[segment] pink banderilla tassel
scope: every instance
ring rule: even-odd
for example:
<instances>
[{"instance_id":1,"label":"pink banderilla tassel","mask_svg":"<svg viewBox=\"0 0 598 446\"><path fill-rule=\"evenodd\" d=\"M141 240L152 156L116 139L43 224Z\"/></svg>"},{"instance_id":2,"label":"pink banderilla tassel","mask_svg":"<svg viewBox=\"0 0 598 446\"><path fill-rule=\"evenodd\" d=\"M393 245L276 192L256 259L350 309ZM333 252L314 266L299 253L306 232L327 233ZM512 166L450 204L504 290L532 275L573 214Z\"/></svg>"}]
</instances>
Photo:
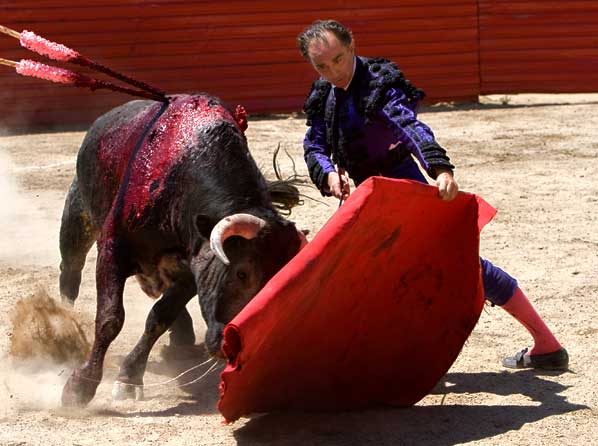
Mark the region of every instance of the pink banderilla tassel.
<instances>
[{"instance_id":1,"label":"pink banderilla tassel","mask_svg":"<svg viewBox=\"0 0 598 446\"><path fill-rule=\"evenodd\" d=\"M20 34L20 42L21 46L52 59L66 62L71 61L80 56L78 52L64 45L50 41L32 32L24 30Z\"/></svg>"},{"instance_id":2,"label":"pink banderilla tassel","mask_svg":"<svg viewBox=\"0 0 598 446\"><path fill-rule=\"evenodd\" d=\"M30 31L24 31L20 33L12 29L0 25L0 32L11 36L18 39L23 47L42 55L52 59L64 62L69 62L84 66L103 73L144 90L150 94L142 94L133 90L122 87L116 87L111 84L85 77L79 77L77 85L82 86L89 86L93 89L98 88L110 88L116 91L120 91L157 100L164 102L168 101L165 92L144 82L132 78L100 64L83 56L78 52L66 46L46 39ZM64 77L59 76L62 80L47 79L52 81L64 83ZM39 67L33 72L40 71L48 71ZM28 67L23 67L24 71ZM51 71L57 71L52 68ZM36 74L35 77L41 77Z\"/></svg>"},{"instance_id":3,"label":"pink banderilla tassel","mask_svg":"<svg viewBox=\"0 0 598 446\"><path fill-rule=\"evenodd\" d=\"M69 84L74 84L82 80L82 77L76 73L69 70L64 69L43 64L35 61L25 59L20 61L16 67L17 73L26 76L34 77L58 83Z\"/></svg>"}]
</instances>

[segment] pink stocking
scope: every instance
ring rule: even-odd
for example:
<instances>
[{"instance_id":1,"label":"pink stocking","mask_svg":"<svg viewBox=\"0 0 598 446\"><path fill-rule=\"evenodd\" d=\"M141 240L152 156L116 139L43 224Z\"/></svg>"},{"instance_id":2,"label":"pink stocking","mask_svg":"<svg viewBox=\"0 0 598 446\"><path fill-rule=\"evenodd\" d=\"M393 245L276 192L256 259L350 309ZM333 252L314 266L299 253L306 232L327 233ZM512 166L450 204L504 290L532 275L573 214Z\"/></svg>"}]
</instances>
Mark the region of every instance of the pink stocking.
<instances>
[{"instance_id":1,"label":"pink stocking","mask_svg":"<svg viewBox=\"0 0 598 446\"><path fill-rule=\"evenodd\" d=\"M513 295L502 307L525 327L532 336L535 344L533 348L528 354L532 355L550 353L554 352L560 349L561 345L544 322L531 303L519 287L517 287Z\"/></svg>"}]
</instances>

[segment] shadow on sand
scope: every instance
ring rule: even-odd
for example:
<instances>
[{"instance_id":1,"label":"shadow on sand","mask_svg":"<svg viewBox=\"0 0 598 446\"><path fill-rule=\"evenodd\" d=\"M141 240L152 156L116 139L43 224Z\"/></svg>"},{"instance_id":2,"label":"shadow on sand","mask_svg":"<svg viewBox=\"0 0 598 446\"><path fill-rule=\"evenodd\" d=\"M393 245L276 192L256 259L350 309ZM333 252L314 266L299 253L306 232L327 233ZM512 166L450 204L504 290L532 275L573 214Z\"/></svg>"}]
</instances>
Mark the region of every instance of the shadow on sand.
<instances>
[{"instance_id":1,"label":"shadow on sand","mask_svg":"<svg viewBox=\"0 0 598 446\"><path fill-rule=\"evenodd\" d=\"M234 433L239 445L323 445L431 445L446 446L490 438L544 418L587 408L581 405L569 404L561 394L567 387L545 379L533 372L523 371L514 373L448 373L431 394L443 395L443 405L417 406L405 409L383 408L357 412L329 413L313 413L301 412L268 414L253 418ZM530 399L529 405L473 405L451 404L451 395L479 393L480 392L504 396L521 393Z\"/></svg>"},{"instance_id":2,"label":"shadow on sand","mask_svg":"<svg viewBox=\"0 0 598 446\"><path fill-rule=\"evenodd\" d=\"M477 102L447 103L423 104L419 111L421 113L448 112L460 111L485 110L493 110L500 109L504 110L524 108L537 108L559 106L584 105L596 105L596 101L579 102L562 100L561 101L555 100L554 101L522 103L503 103L497 102L487 103ZM554 97L558 99L558 95Z\"/></svg>"},{"instance_id":3,"label":"shadow on sand","mask_svg":"<svg viewBox=\"0 0 598 446\"><path fill-rule=\"evenodd\" d=\"M508 102L508 95L505 95L505 102L482 102L478 101L449 103L442 102L438 103L423 103L419 110L420 113L452 112L457 111L488 110L502 109L503 110L525 108L536 108L557 106L578 105L596 105L598 101L593 101L577 102L574 100L559 99L559 95L555 95L552 101L535 102L525 103L512 103ZM306 116L301 110L295 112L280 114L250 114L250 121L271 121L286 120L290 118L306 119Z\"/></svg>"},{"instance_id":4,"label":"shadow on sand","mask_svg":"<svg viewBox=\"0 0 598 446\"><path fill-rule=\"evenodd\" d=\"M448 446L491 438L545 418L588 408L583 405L571 404L560 394L568 388L543 376L557 376L560 372L542 372L531 371L493 373L448 373L437 385L430 394L439 396L437 405L417 406L402 409L383 407L368 410L337 412L315 412L299 411L272 413L253 416L233 432L239 446L266 445L302 446L307 445L345 446L354 445L427 445ZM171 385L180 387L186 394L177 405L164 410L132 413L125 416L162 417L185 415L217 414L218 386L224 363L220 363L204 377L197 379L210 367L210 363L179 378ZM209 358L202 344L188 350L162 351L163 360L149 361L147 370L155 374L172 378ZM502 397L518 394L526 396L530 401L525 405L493 404L471 405L450 403L458 395L482 393ZM151 397L161 398L160 391Z\"/></svg>"}]
</instances>

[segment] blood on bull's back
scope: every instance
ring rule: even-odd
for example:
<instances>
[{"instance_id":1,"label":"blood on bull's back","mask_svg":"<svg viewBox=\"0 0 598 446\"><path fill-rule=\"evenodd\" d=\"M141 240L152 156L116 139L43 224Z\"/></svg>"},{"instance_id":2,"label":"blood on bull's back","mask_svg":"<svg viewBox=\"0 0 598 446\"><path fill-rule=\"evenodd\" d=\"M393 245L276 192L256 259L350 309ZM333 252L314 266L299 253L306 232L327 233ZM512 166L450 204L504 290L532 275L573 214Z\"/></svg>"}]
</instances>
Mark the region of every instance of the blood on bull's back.
<instances>
[{"instance_id":1,"label":"blood on bull's back","mask_svg":"<svg viewBox=\"0 0 598 446\"><path fill-rule=\"evenodd\" d=\"M77 166L80 191L85 203L94 203L89 210L96 225L102 225L114 203L115 196L120 193L123 197L119 212L129 225L141 218L145 209L155 203L164 190L166 179L184 156L189 156L189 151L200 150L205 147L197 143L199 129L225 122L231 125L237 125L230 113L220 103L206 95L175 95L170 97L168 106L152 101L138 100L127 103L105 114L94 123L87 135L80 151Z\"/></svg>"}]
</instances>

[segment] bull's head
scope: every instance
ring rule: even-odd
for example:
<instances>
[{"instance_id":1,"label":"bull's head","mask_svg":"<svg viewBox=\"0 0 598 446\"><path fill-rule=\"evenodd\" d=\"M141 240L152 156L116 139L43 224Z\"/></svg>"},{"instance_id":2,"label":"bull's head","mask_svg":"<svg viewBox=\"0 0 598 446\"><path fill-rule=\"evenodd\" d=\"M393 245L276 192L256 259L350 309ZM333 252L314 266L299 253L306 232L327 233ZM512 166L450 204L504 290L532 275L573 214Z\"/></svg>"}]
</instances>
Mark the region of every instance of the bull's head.
<instances>
[{"instance_id":1,"label":"bull's head","mask_svg":"<svg viewBox=\"0 0 598 446\"><path fill-rule=\"evenodd\" d=\"M221 356L222 333L224 326L234 318L257 293L273 275L281 269L307 242L304 234L296 230L293 224L281 218L267 221L250 214L236 214L224 218L213 227L208 241L204 242L192 261L192 269L196 279L198 294L203 317L207 325L205 344L212 355Z\"/></svg>"}]
</instances>

